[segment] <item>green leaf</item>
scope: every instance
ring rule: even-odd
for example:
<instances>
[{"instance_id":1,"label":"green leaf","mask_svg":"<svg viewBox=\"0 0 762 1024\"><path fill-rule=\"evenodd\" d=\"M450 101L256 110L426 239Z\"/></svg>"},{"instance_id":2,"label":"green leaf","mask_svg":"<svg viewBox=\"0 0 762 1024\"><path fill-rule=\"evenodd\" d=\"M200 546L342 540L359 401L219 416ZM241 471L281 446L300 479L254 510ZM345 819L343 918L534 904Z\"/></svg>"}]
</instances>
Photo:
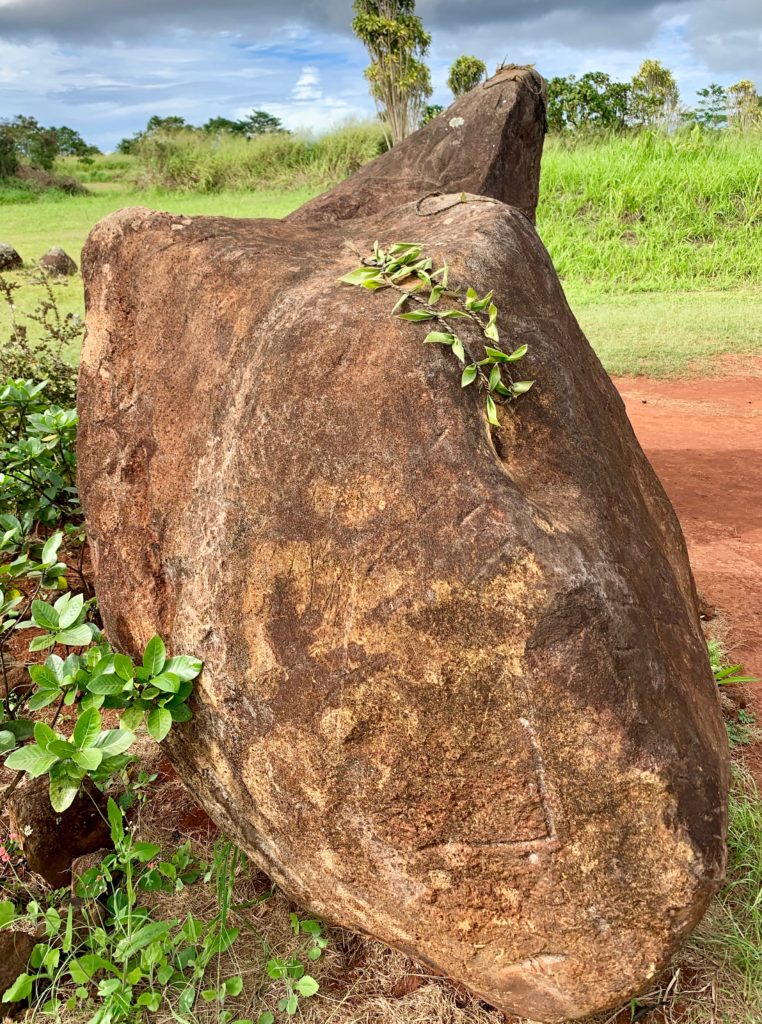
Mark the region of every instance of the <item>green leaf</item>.
<instances>
[{"instance_id":1,"label":"green leaf","mask_svg":"<svg viewBox=\"0 0 762 1024\"><path fill-rule=\"evenodd\" d=\"M67 628L75 623L83 609L84 599L82 593L70 598L63 608L58 610L59 623L59 627L63 629Z\"/></svg>"},{"instance_id":2,"label":"green leaf","mask_svg":"<svg viewBox=\"0 0 762 1024\"><path fill-rule=\"evenodd\" d=\"M430 311L424 310L414 310L407 313L398 314L398 318L404 320L414 322L427 321L435 318L436 314Z\"/></svg>"},{"instance_id":3,"label":"green leaf","mask_svg":"<svg viewBox=\"0 0 762 1024\"><path fill-rule=\"evenodd\" d=\"M36 745L29 745L13 751L7 758L5 762L6 767L15 771L25 771L32 779L44 775L59 759L55 754L47 752Z\"/></svg>"},{"instance_id":4,"label":"green leaf","mask_svg":"<svg viewBox=\"0 0 762 1024\"><path fill-rule=\"evenodd\" d=\"M473 383L476 379L478 374L478 369L477 364L473 363L464 368L461 378L461 387L466 387Z\"/></svg>"},{"instance_id":5,"label":"green leaf","mask_svg":"<svg viewBox=\"0 0 762 1024\"><path fill-rule=\"evenodd\" d=\"M34 979L26 973L22 973L16 979L12 986L5 991L2 997L2 1002L19 1002L28 999L32 992L33 983Z\"/></svg>"},{"instance_id":6,"label":"green leaf","mask_svg":"<svg viewBox=\"0 0 762 1024\"><path fill-rule=\"evenodd\" d=\"M495 426L501 426L497 415L497 411L495 403L491 396L487 394L486 401L486 408L489 422Z\"/></svg>"},{"instance_id":7,"label":"green leaf","mask_svg":"<svg viewBox=\"0 0 762 1024\"><path fill-rule=\"evenodd\" d=\"M455 334L435 331L429 333L424 340L424 344L440 344L452 346L456 340Z\"/></svg>"},{"instance_id":8,"label":"green leaf","mask_svg":"<svg viewBox=\"0 0 762 1024\"><path fill-rule=\"evenodd\" d=\"M177 693L180 686L180 678L172 673L166 671L151 680L153 686L162 692L171 693Z\"/></svg>"},{"instance_id":9,"label":"green leaf","mask_svg":"<svg viewBox=\"0 0 762 1024\"><path fill-rule=\"evenodd\" d=\"M149 713L147 721L147 728L149 733L156 742L160 742L166 737L170 730L172 725L172 714L165 708L156 708Z\"/></svg>"},{"instance_id":10,"label":"green leaf","mask_svg":"<svg viewBox=\"0 0 762 1024\"><path fill-rule=\"evenodd\" d=\"M227 979L224 983L224 987L226 994L236 998L243 990L243 978L240 976L235 976Z\"/></svg>"},{"instance_id":11,"label":"green leaf","mask_svg":"<svg viewBox=\"0 0 762 1024\"><path fill-rule=\"evenodd\" d=\"M82 777L67 773L56 777L51 776L49 790L51 805L57 813L61 813L71 806L80 788Z\"/></svg>"},{"instance_id":12,"label":"green leaf","mask_svg":"<svg viewBox=\"0 0 762 1024\"><path fill-rule=\"evenodd\" d=\"M139 928L134 932L121 939L115 947L115 959L122 961L127 961L137 952L163 936L178 924L177 920L165 921L151 922Z\"/></svg>"},{"instance_id":13,"label":"green leaf","mask_svg":"<svg viewBox=\"0 0 762 1024\"><path fill-rule=\"evenodd\" d=\"M315 995L319 989L319 984L311 975L304 975L303 977L297 980L294 987L298 992L300 996L307 998Z\"/></svg>"},{"instance_id":14,"label":"green leaf","mask_svg":"<svg viewBox=\"0 0 762 1024\"><path fill-rule=\"evenodd\" d=\"M46 750L50 742L59 738L52 728L42 721L35 723L33 732L36 742L41 749Z\"/></svg>"},{"instance_id":15,"label":"green leaf","mask_svg":"<svg viewBox=\"0 0 762 1024\"><path fill-rule=\"evenodd\" d=\"M257 1024L274 1024L275 1018L273 1013L269 1011L265 1011L260 1014L257 1020Z\"/></svg>"},{"instance_id":16,"label":"green leaf","mask_svg":"<svg viewBox=\"0 0 762 1024\"><path fill-rule=\"evenodd\" d=\"M506 362L514 362L519 360L525 356L528 350L528 345L524 344L515 349L511 354L507 356Z\"/></svg>"},{"instance_id":17,"label":"green leaf","mask_svg":"<svg viewBox=\"0 0 762 1024\"><path fill-rule=\"evenodd\" d=\"M61 545L63 538L63 533L59 531L52 535L48 539L43 547L41 555L41 564L47 566L54 565L57 560L57 553Z\"/></svg>"},{"instance_id":18,"label":"green leaf","mask_svg":"<svg viewBox=\"0 0 762 1024\"><path fill-rule=\"evenodd\" d=\"M14 734L7 730L0 730L0 754L5 753L13 749L16 745L16 738Z\"/></svg>"},{"instance_id":19,"label":"green leaf","mask_svg":"<svg viewBox=\"0 0 762 1024\"><path fill-rule=\"evenodd\" d=\"M101 764L103 757L102 751L95 748L90 748L77 751L71 756L74 763L88 772L96 770Z\"/></svg>"},{"instance_id":20,"label":"green leaf","mask_svg":"<svg viewBox=\"0 0 762 1024\"><path fill-rule=\"evenodd\" d=\"M101 727L101 717L99 712L95 707L81 713L78 717L72 733L72 741L77 748L81 749L90 747L100 733Z\"/></svg>"},{"instance_id":21,"label":"green leaf","mask_svg":"<svg viewBox=\"0 0 762 1024\"><path fill-rule=\"evenodd\" d=\"M142 664L151 677L161 673L166 661L166 649L163 640L156 634L147 644L144 652Z\"/></svg>"},{"instance_id":22,"label":"green leaf","mask_svg":"<svg viewBox=\"0 0 762 1024\"><path fill-rule=\"evenodd\" d=\"M484 329L484 335L489 339L498 343L499 339L499 333L495 324L490 322Z\"/></svg>"},{"instance_id":23,"label":"green leaf","mask_svg":"<svg viewBox=\"0 0 762 1024\"><path fill-rule=\"evenodd\" d=\"M115 846L118 846L125 836L123 814L117 803L110 796L107 805L107 815L110 826L111 839Z\"/></svg>"},{"instance_id":24,"label":"green leaf","mask_svg":"<svg viewBox=\"0 0 762 1024\"><path fill-rule=\"evenodd\" d=\"M130 747L135 739L134 733L127 729L112 729L101 733L93 743L93 747L100 749L102 751L104 759L112 757L122 753Z\"/></svg>"},{"instance_id":25,"label":"green leaf","mask_svg":"<svg viewBox=\"0 0 762 1024\"><path fill-rule=\"evenodd\" d=\"M76 747L71 743L62 739L54 738L48 743L45 749L51 753L55 754L60 759L68 759L76 751Z\"/></svg>"},{"instance_id":26,"label":"green leaf","mask_svg":"<svg viewBox=\"0 0 762 1024\"><path fill-rule=\"evenodd\" d=\"M465 353L463 345L460 339L456 337L453 343L452 348L453 353L461 362L465 362Z\"/></svg>"},{"instance_id":27,"label":"green leaf","mask_svg":"<svg viewBox=\"0 0 762 1024\"><path fill-rule=\"evenodd\" d=\"M56 641L56 637L52 634L47 633L36 637L30 642L29 651L33 653L52 647Z\"/></svg>"},{"instance_id":28,"label":"green leaf","mask_svg":"<svg viewBox=\"0 0 762 1024\"><path fill-rule=\"evenodd\" d=\"M86 687L89 692L102 695L113 696L120 694L124 691L125 685L125 681L114 673L97 676L91 679L86 683Z\"/></svg>"},{"instance_id":29,"label":"green leaf","mask_svg":"<svg viewBox=\"0 0 762 1024\"><path fill-rule=\"evenodd\" d=\"M449 318L467 318L469 314L457 309L451 309L442 311L436 314L440 318L444 319Z\"/></svg>"},{"instance_id":30,"label":"green leaf","mask_svg":"<svg viewBox=\"0 0 762 1024\"><path fill-rule=\"evenodd\" d=\"M9 900L0 901L0 929L5 927L16 919L16 912L14 903Z\"/></svg>"},{"instance_id":31,"label":"green leaf","mask_svg":"<svg viewBox=\"0 0 762 1024\"><path fill-rule=\"evenodd\" d=\"M530 390L535 382L532 380L527 381L522 381L514 382L511 386L511 390L514 396L518 396L524 394Z\"/></svg>"},{"instance_id":32,"label":"green leaf","mask_svg":"<svg viewBox=\"0 0 762 1024\"><path fill-rule=\"evenodd\" d=\"M487 355L493 362L504 363L511 361L509 355L501 350L497 349L493 347L485 346L485 351Z\"/></svg>"},{"instance_id":33,"label":"green leaf","mask_svg":"<svg viewBox=\"0 0 762 1024\"><path fill-rule=\"evenodd\" d=\"M406 293L401 295L391 311L392 315L396 314L410 298L410 293Z\"/></svg>"},{"instance_id":34,"label":"green leaf","mask_svg":"<svg viewBox=\"0 0 762 1024\"><path fill-rule=\"evenodd\" d=\"M378 268L374 267L359 267L338 279L340 282L355 285L361 285L368 277L374 277L379 273Z\"/></svg>"},{"instance_id":35,"label":"green leaf","mask_svg":"<svg viewBox=\"0 0 762 1024\"><path fill-rule=\"evenodd\" d=\"M84 646L90 643L92 639L92 632L87 624L83 623L75 627L62 631L57 635L56 640L58 643L68 646Z\"/></svg>"},{"instance_id":36,"label":"green leaf","mask_svg":"<svg viewBox=\"0 0 762 1024\"><path fill-rule=\"evenodd\" d=\"M201 672L203 665L203 661L188 655L179 655L171 658L167 661L164 667L164 671L175 675L185 682L195 679Z\"/></svg>"},{"instance_id":37,"label":"green leaf","mask_svg":"<svg viewBox=\"0 0 762 1024\"><path fill-rule=\"evenodd\" d=\"M35 624L41 628L48 630L58 630L59 622L58 612L49 604L40 600L33 600L31 608L32 618Z\"/></svg>"},{"instance_id":38,"label":"green leaf","mask_svg":"<svg viewBox=\"0 0 762 1024\"><path fill-rule=\"evenodd\" d=\"M28 666L28 671L30 676L35 683L42 688L49 689L59 689L60 681L53 668L47 664L48 663L41 665L32 665Z\"/></svg>"},{"instance_id":39,"label":"green leaf","mask_svg":"<svg viewBox=\"0 0 762 1024\"><path fill-rule=\"evenodd\" d=\"M493 390L501 381L501 373L499 364L495 364L490 373L488 384L490 390Z\"/></svg>"}]
</instances>

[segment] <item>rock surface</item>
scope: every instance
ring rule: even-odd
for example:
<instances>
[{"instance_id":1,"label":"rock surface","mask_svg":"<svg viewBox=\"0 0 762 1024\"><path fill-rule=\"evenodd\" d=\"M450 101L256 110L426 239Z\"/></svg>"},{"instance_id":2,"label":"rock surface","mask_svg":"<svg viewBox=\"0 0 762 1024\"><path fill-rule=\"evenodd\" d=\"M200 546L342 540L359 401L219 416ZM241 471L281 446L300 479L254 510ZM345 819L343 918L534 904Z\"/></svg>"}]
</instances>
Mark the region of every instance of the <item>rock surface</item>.
<instances>
[{"instance_id":1,"label":"rock surface","mask_svg":"<svg viewBox=\"0 0 762 1024\"><path fill-rule=\"evenodd\" d=\"M23 260L16 250L9 244L0 242L0 272L4 272L21 268L23 265Z\"/></svg>"},{"instance_id":2,"label":"rock surface","mask_svg":"<svg viewBox=\"0 0 762 1024\"><path fill-rule=\"evenodd\" d=\"M543 78L531 68L507 65L488 81L467 93L416 133L359 170L347 180L294 211L286 220L305 222L338 222L381 213L434 192L447 193L465 192L493 197L517 207L533 222L539 193L540 158L546 125L545 110L546 85Z\"/></svg>"},{"instance_id":3,"label":"rock surface","mask_svg":"<svg viewBox=\"0 0 762 1024\"><path fill-rule=\"evenodd\" d=\"M110 845L110 831L106 816L105 798L92 786L85 787L67 810L59 815L50 805L47 776L24 783L10 799L8 806L11 831L17 834L29 867L55 888L70 885L72 864L77 858Z\"/></svg>"},{"instance_id":4,"label":"rock surface","mask_svg":"<svg viewBox=\"0 0 762 1024\"><path fill-rule=\"evenodd\" d=\"M698 619L695 590L677 520L626 419L621 401L576 323L528 211L459 192L388 208L381 189L364 219L325 222L332 197L288 222L185 218L138 209L116 213L93 229L83 256L89 322L80 377L79 483L94 553L98 597L109 637L133 654L158 630L173 648L204 658L192 722L173 731L165 745L179 773L208 811L293 897L333 921L375 935L458 980L504 1010L545 1022L576 1018L625 1001L646 986L700 917L723 875L728 771L725 733ZM344 240L366 252L375 241L414 240L451 265L451 281L495 291L505 338L530 344L522 371L539 382L491 432L476 389L461 390L452 354L422 343L427 327L390 318L390 297L336 284L358 262ZM538 98L533 74L485 89L504 122L477 128L509 136L511 111ZM536 195L540 132L533 152L515 157L536 172L523 194ZM448 152L433 121L414 145L431 138L444 164ZM429 193L436 166L401 196Z\"/></svg>"},{"instance_id":5,"label":"rock surface","mask_svg":"<svg viewBox=\"0 0 762 1024\"><path fill-rule=\"evenodd\" d=\"M77 273L77 265L73 259L60 247L51 247L40 259L40 265L50 274L54 276L70 276Z\"/></svg>"},{"instance_id":6,"label":"rock surface","mask_svg":"<svg viewBox=\"0 0 762 1024\"><path fill-rule=\"evenodd\" d=\"M19 975L26 972L29 959L34 948L39 940L27 933L18 931L0 931L0 998L16 981ZM13 1017L28 1004L28 999L11 1002L0 1003L0 1013Z\"/></svg>"}]
</instances>

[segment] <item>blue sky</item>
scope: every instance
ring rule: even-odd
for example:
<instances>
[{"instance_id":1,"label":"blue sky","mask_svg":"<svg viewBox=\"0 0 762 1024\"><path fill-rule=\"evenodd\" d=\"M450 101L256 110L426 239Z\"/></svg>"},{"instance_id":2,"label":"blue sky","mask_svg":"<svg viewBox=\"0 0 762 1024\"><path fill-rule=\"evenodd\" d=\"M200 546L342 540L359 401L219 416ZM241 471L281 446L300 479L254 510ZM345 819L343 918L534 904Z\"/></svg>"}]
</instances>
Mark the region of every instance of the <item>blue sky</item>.
<instances>
[{"instance_id":1,"label":"blue sky","mask_svg":"<svg viewBox=\"0 0 762 1024\"><path fill-rule=\"evenodd\" d=\"M374 110L362 75L367 55L351 33L351 0L267 0L203 0L0 0L0 118L29 113L45 124L68 124L105 150L144 125L151 114L180 114L193 124L218 114L234 118L255 107L278 115L290 129L324 130L347 119L371 116ZM503 60L535 64L545 76L603 70L623 79L631 76L645 56L658 57L675 71L684 102L693 103L696 89L713 81L728 84L746 76L762 87L762 18L759 0L674 0L670 2L595 0L418 0L418 10L433 38L430 60L436 102L449 103L445 82L450 62L463 51L484 58L491 72Z\"/></svg>"}]
</instances>

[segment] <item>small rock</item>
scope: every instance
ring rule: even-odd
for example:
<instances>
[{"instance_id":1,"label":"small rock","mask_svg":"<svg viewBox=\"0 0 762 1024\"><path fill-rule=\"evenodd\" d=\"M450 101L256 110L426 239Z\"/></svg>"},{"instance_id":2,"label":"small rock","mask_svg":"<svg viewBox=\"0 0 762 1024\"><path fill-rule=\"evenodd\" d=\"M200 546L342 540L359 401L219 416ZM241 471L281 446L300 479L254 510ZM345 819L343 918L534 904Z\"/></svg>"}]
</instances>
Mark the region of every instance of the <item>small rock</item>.
<instances>
[{"instance_id":1,"label":"small rock","mask_svg":"<svg viewBox=\"0 0 762 1024\"><path fill-rule=\"evenodd\" d=\"M79 857L108 846L110 841L110 830L106 817L106 800L94 786L86 784L70 808L59 815L50 805L47 777L42 777L22 785L11 798L8 805L11 831L17 834L29 867L56 888L70 885L72 863Z\"/></svg>"},{"instance_id":2,"label":"small rock","mask_svg":"<svg viewBox=\"0 0 762 1024\"><path fill-rule=\"evenodd\" d=\"M0 998L15 982L19 975L25 972L32 951L38 940L33 936L27 933L18 931L1 931L0 936ZM13 1003L0 1003L0 1012L4 1015L11 1016L28 1004L28 1000L21 1000Z\"/></svg>"},{"instance_id":3,"label":"small rock","mask_svg":"<svg viewBox=\"0 0 762 1024\"><path fill-rule=\"evenodd\" d=\"M70 276L77 273L77 265L73 259L60 247L52 247L40 258L40 265L50 274L56 276Z\"/></svg>"},{"instance_id":4,"label":"small rock","mask_svg":"<svg viewBox=\"0 0 762 1024\"><path fill-rule=\"evenodd\" d=\"M0 243L0 272L14 270L23 266L23 260L14 248L8 244L4 243Z\"/></svg>"}]
</instances>

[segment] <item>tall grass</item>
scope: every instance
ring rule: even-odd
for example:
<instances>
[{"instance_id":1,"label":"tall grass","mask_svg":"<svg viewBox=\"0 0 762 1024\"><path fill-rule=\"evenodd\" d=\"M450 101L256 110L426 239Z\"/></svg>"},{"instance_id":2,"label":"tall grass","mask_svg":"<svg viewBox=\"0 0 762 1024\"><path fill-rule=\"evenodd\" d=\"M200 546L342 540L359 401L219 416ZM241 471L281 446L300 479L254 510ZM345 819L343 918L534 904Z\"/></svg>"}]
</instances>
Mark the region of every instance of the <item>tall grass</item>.
<instances>
[{"instance_id":1,"label":"tall grass","mask_svg":"<svg viewBox=\"0 0 762 1024\"><path fill-rule=\"evenodd\" d=\"M689 132L671 138L648 133L580 140L549 137L543 159L538 229L563 280L598 285L601 289L645 291L670 289L719 288L762 281L762 142L760 134L708 133Z\"/></svg>"},{"instance_id":2,"label":"tall grass","mask_svg":"<svg viewBox=\"0 0 762 1024\"><path fill-rule=\"evenodd\" d=\"M383 150L383 135L379 124L357 122L320 137L284 134L266 134L249 139L225 135L209 136L196 132L178 132L154 135L140 144L137 155L141 166L142 183L175 191L215 192L223 190L254 190L276 188L324 187L344 179Z\"/></svg>"}]
</instances>

